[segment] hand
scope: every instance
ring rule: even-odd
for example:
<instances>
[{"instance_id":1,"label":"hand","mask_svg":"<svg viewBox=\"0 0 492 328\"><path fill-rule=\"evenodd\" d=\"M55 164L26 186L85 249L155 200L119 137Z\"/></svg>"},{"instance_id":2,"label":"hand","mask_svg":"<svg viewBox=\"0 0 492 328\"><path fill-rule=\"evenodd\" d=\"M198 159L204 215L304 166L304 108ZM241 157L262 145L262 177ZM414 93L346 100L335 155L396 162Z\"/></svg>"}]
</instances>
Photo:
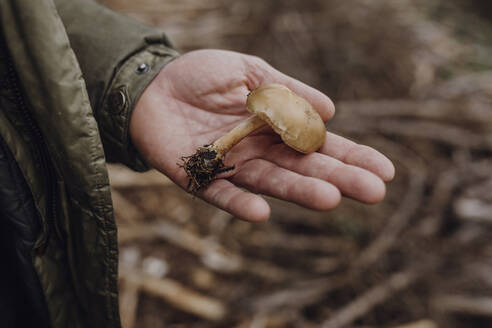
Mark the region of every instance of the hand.
<instances>
[{"instance_id":1,"label":"hand","mask_svg":"<svg viewBox=\"0 0 492 328\"><path fill-rule=\"evenodd\" d=\"M166 65L144 92L136 106L130 122L130 133L132 141L139 151L153 167L165 174L181 187L186 188L188 179L184 170L177 165L181 157L193 154L198 146L209 144L232 129L237 123L252 115L245 109L246 97L249 91L264 83L281 83L309 101L326 122L334 115L334 106L328 97L300 82L277 71L259 58L227 51L213 50L201 50L185 54ZM264 221L270 216L270 208L266 201L256 193L265 194L318 210L331 210L340 202L341 194L366 203L380 202L385 196L385 181L392 180L395 168L386 157L372 148L360 145L328 132L325 143L319 151L308 155L300 154L286 146L270 128L264 128L243 140L226 155L225 165L235 165L235 170L223 174L196 195L240 218L251 221Z\"/></svg>"}]
</instances>

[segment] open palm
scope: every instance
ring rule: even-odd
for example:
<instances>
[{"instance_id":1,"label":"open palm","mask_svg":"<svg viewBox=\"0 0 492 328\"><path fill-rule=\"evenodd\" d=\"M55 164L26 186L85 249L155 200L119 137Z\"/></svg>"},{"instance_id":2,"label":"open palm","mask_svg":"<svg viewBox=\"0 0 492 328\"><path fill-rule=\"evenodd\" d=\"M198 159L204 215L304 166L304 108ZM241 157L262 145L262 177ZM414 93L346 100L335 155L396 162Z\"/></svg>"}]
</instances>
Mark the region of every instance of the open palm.
<instances>
[{"instance_id":1,"label":"open palm","mask_svg":"<svg viewBox=\"0 0 492 328\"><path fill-rule=\"evenodd\" d=\"M138 102L131 119L130 132L134 145L152 166L165 174L184 189L188 185L188 179L184 170L177 165L181 157L193 154L198 146L210 144L252 114L246 110L246 96L253 89L264 83L282 83L310 102L325 121L334 115L334 107L329 98L312 88L275 70L261 59L233 52L216 50L201 50L188 53L169 63L146 89ZM394 174L394 167L387 158L372 148L357 144L328 132L325 143L319 151L308 155L301 154L287 147L271 129L263 128L239 143L226 155L225 165L234 165L236 169L223 174L206 188L199 192L198 196L240 218L252 221L266 220L270 213L270 208L264 199L257 194L264 194L294 202L306 207L321 210L333 209L339 202L342 194L366 203L374 203L383 199L385 192L384 181L391 180Z\"/></svg>"}]
</instances>

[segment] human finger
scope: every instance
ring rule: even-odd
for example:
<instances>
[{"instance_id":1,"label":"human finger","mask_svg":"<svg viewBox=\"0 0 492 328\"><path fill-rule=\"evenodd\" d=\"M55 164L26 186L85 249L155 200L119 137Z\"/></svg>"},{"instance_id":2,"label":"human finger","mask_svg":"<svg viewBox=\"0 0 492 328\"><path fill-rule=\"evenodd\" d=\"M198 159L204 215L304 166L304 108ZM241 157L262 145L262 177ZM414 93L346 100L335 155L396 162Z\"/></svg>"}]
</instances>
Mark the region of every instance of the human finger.
<instances>
[{"instance_id":1,"label":"human finger","mask_svg":"<svg viewBox=\"0 0 492 328\"><path fill-rule=\"evenodd\" d=\"M363 168L372 172L385 181L390 181L394 178L395 172L395 168L392 162L384 155L378 151L368 146L362 145L327 131L326 139L319 152L337 159L345 163Z\"/></svg>"},{"instance_id":2,"label":"human finger","mask_svg":"<svg viewBox=\"0 0 492 328\"><path fill-rule=\"evenodd\" d=\"M254 222L264 221L268 219L270 215L270 208L267 202L260 196L240 189L230 182L224 179L216 179L206 188L199 192L199 196L207 202L224 210L241 219L248 221L256 221Z\"/></svg>"},{"instance_id":3,"label":"human finger","mask_svg":"<svg viewBox=\"0 0 492 328\"><path fill-rule=\"evenodd\" d=\"M286 169L280 167L268 161L261 159L255 159L245 163L231 179L231 181L256 193L259 193L296 203L302 206L318 210L327 210L332 209L337 206L340 201L341 197L339 190L331 184L325 181L311 177L307 177Z\"/></svg>"},{"instance_id":4,"label":"human finger","mask_svg":"<svg viewBox=\"0 0 492 328\"><path fill-rule=\"evenodd\" d=\"M385 195L385 185L381 178L369 171L356 166L344 163L332 157L317 152L306 155L296 152L282 144L278 144L271 147L269 151L264 155L266 160L270 161L286 169L297 172L302 175L317 178L329 182L338 188L343 195L367 203L376 203L382 200Z\"/></svg>"}]
</instances>

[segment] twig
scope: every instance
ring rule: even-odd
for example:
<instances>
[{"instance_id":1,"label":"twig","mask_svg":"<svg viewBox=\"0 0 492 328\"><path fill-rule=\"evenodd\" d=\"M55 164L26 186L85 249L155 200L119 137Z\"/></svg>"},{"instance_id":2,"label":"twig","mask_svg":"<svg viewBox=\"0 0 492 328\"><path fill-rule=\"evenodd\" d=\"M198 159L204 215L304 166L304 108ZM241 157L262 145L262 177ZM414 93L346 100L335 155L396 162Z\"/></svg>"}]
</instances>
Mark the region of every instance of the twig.
<instances>
[{"instance_id":1,"label":"twig","mask_svg":"<svg viewBox=\"0 0 492 328\"><path fill-rule=\"evenodd\" d=\"M443 312L450 312L480 316L492 318L492 297L479 297L475 296L455 295L442 295L440 296L434 297L431 301L432 306L437 310Z\"/></svg>"},{"instance_id":2,"label":"twig","mask_svg":"<svg viewBox=\"0 0 492 328\"><path fill-rule=\"evenodd\" d=\"M310 280L297 282L294 286L282 289L266 295L261 295L250 300L248 302L251 306L253 312L257 312L272 313L276 311L289 309L290 311L294 311L316 303L330 291L343 287L347 282L344 276L337 276L335 277L312 279Z\"/></svg>"},{"instance_id":3,"label":"twig","mask_svg":"<svg viewBox=\"0 0 492 328\"><path fill-rule=\"evenodd\" d=\"M186 312L191 313L206 319L216 321L223 319L227 312L225 305L217 299L202 295L186 287L175 281L168 278L164 278L160 279L136 270L120 269L120 278L125 282L137 287L141 290L149 294L163 299L178 308Z\"/></svg>"},{"instance_id":4,"label":"twig","mask_svg":"<svg viewBox=\"0 0 492 328\"><path fill-rule=\"evenodd\" d=\"M395 326L392 328L438 328L438 326L434 321L428 320L420 320L418 321L401 325Z\"/></svg>"},{"instance_id":5,"label":"twig","mask_svg":"<svg viewBox=\"0 0 492 328\"><path fill-rule=\"evenodd\" d=\"M341 237L314 236L298 235L285 233L278 231L259 231L248 235L246 241L249 245L261 247L276 248L295 251L311 251L336 254L343 253L347 253L356 249L355 242Z\"/></svg>"},{"instance_id":6,"label":"twig","mask_svg":"<svg viewBox=\"0 0 492 328\"><path fill-rule=\"evenodd\" d=\"M358 297L350 303L337 312L321 325L322 328L339 328L347 326L358 318L369 312L374 307L384 302L395 294L407 288L422 276L423 271L417 272L411 269L405 271L399 272L392 275L382 283L372 288Z\"/></svg>"},{"instance_id":7,"label":"twig","mask_svg":"<svg viewBox=\"0 0 492 328\"><path fill-rule=\"evenodd\" d=\"M471 149L491 149L492 145L479 134L454 125L418 120L407 120L385 119L372 120L368 119L363 121L355 122L351 120L341 121L337 121L336 129L348 133L361 133L362 130L366 133L375 132L391 135L416 138L422 138L448 145L454 147L459 147Z\"/></svg>"},{"instance_id":8,"label":"twig","mask_svg":"<svg viewBox=\"0 0 492 328\"><path fill-rule=\"evenodd\" d=\"M420 259L415 262L414 266L410 267L403 271L393 274L382 283L370 289L366 292L360 295L354 300L333 314L332 317L323 323L322 328L342 328L356 320L370 311L374 307L383 303L391 297L407 288L429 273L435 271L449 254L455 254L457 249L461 249L475 240L481 235L483 235L483 230L473 226L469 227L465 226L454 232L449 238L448 236L434 253L425 253ZM488 311L492 314L492 303L483 302L482 305L487 304L489 307ZM492 302L492 297L486 299Z\"/></svg>"},{"instance_id":9,"label":"twig","mask_svg":"<svg viewBox=\"0 0 492 328\"><path fill-rule=\"evenodd\" d=\"M138 303L139 299L138 295L140 291L140 285L138 284L132 283L132 281L124 282L120 288L119 304L120 310L122 327L127 328L134 328L136 323Z\"/></svg>"},{"instance_id":10,"label":"twig","mask_svg":"<svg viewBox=\"0 0 492 328\"><path fill-rule=\"evenodd\" d=\"M138 224L139 218L143 217L142 216L142 211L138 207L128 200L117 190L112 190L112 198L114 206L115 216L117 219L122 221L128 224Z\"/></svg>"},{"instance_id":11,"label":"twig","mask_svg":"<svg viewBox=\"0 0 492 328\"><path fill-rule=\"evenodd\" d=\"M111 185L114 188L144 187L153 186L167 186L175 184L171 180L161 173L155 170L153 170L143 173L138 173L131 170L120 165L109 164L108 167L109 177Z\"/></svg>"},{"instance_id":12,"label":"twig","mask_svg":"<svg viewBox=\"0 0 492 328\"><path fill-rule=\"evenodd\" d=\"M489 261L489 263L481 261L482 262L470 264L465 268L465 272L466 276L472 277L471 281L477 282L482 286L486 287L488 289L492 288L492 265Z\"/></svg>"},{"instance_id":13,"label":"twig","mask_svg":"<svg viewBox=\"0 0 492 328\"><path fill-rule=\"evenodd\" d=\"M460 219L469 221L474 222L478 222L486 224L492 224L492 205L482 200L470 197L461 197L454 202L454 212Z\"/></svg>"},{"instance_id":14,"label":"twig","mask_svg":"<svg viewBox=\"0 0 492 328\"><path fill-rule=\"evenodd\" d=\"M424 218L417 227L419 234L426 236L431 236L435 234L439 228L443 215L444 215L443 210L451 200L453 195L453 192L460 182L462 175L460 171L455 168L452 168L440 174L433 188L432 193L427 201L428 204L422 213Z\"/></svg>"},{"instance_id":15,"label":"twig","mask_svg":"<svg viewBox=\"0 0 492 328\"><path fill-rule=\"evenodd\" d=\"M379 118L402 117L430 120L435 120L441 122L451 122L463 125L467 123L476 124L482 126L489 125L492 121L492 113L487 106L481 106L471 99L465 101L447 100L428 100L422 101L407 99L399 99L395 100L363 101L343 101L336 104L342 118L345 117L364 116L369 119Z\"/></svg>"},{"instance_id":16,"label":"twig","mask_svg":"<svg viewBox=\"0 0 492 328\"><path fill-rule=\"evenodd\" d=\"M354 261L354 268L360 269L369 266L382 256L385 252L389 250L400 234L407 225L412 217L418 210L422 202L426 179L427 176L425 166L419 158L417 154L410 153L408 149L394 143L388 141L384 141L385 147L392 147L393 158L399 162L402 166L406 167L409 174L409 185L408 190L395 213L387 219L388 223L380 232L374 241L360 253L358 260Z\"/></svg>"},{"instance_id":17,"label":"twig","mask_svg":"<svg viewBox=\"0 0 492 328\"><path fill-rule=\"evenodd\" d=\"M119 239L121 244L142 239L161 239L192 253L199 256L204 264L217 271L230 272L237 272L242 266L241 257L231 253L215 241L205 239L198 235L166 220L161 219L158 223L152 224L129 226L123 226L119 228Z\"/></svg>"},{"instance_id":18,"label":"twig","mask_svg":"<svg viewBox=\"0 0 492 328\"><path fill-rule=\"evenodd\" d=\"M215 271L227 273L231 273L244 271L261 277L270 281L280 281L297 273L291 272L267 262L254 259L249 259L231 252L221 245L212 239L206 239L190 231L185 230L180 226L161 219L158 223L154 224L125 226L119 227L119 236L120 244L124 244L132 241L143 239L147 240L152 239L162 239L172 244L200 257L203 264L209 268Z\"/></svg>"}]
</instances>

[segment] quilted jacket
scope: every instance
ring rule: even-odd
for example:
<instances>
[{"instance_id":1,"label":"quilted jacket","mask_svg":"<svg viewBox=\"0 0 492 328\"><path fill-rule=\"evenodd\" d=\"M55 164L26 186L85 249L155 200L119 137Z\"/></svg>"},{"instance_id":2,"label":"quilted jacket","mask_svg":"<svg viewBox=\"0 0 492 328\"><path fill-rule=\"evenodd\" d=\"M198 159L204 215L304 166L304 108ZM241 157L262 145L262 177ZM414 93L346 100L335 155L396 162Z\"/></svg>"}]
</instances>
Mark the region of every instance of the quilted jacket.
<instances>
[{"instance_id":1,"label":"quilted jacket","mask_svg":"<svg viewBox=\"0 0 492 328\"><path fill-rule=\"evenodd\" d=\"M107 161L120 162L136 170L145 170L146 166L130 143L128 129L131 112L140 95L162 67L178 55L162 32L119 15L89 0L0 0L0 264L0 327L120 327L118 308L117 269L118 257L117 238L106 166Z\"/></svg>"}]
</instances>

